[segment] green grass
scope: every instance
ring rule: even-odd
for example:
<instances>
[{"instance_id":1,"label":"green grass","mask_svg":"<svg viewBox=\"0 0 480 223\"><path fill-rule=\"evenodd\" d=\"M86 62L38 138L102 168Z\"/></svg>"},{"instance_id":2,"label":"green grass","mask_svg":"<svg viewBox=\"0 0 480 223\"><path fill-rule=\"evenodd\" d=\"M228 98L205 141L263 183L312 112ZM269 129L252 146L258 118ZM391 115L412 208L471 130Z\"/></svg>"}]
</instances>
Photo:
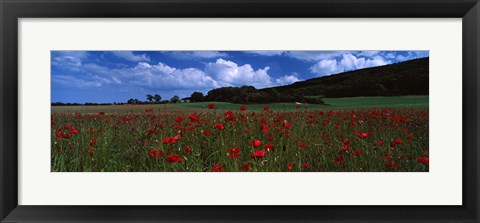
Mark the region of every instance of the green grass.
<instances>
[{"instance_id":1,"label":"green grass","mask_svg":"<svg viewBox=\"0 0 480 223\"><path fill-rule=\"evenodd\" d=\"M361 97L339 98L325 98L324 100L326 104L329 104L332 109L370 108L374 108L375 107L380 108L384 107L393 108L409 107L424 108L428 108L429 103L429 96L395 96L393 97Z\"/></svg>"},{"instance_id":2,"label":"green grass","mask_svg":"<svg viewBox=\"0 0 480 223\"><path fill-rule=\"evenodd\" d=\"M325 98L324 100L327 105L300 104L301 108L307 106L309 110L334 110L370 108L385 108L383 107L394 108L410 107L419 108L428 108L429 96L395 96L393 97L362 97L340 98ZM176 106L186 108L202 108L207 109L209 103L214 103L217 109L222 110L238 110L242 104L236 104L225 102L197 102L193 103L184 103L173 105ZM271 110L294 110L298 109L298 105L294 103L274 103L270 104L253 104L247 105L248 110L262 110L267 105L269 106Z\"/></svg>"},{"instance_id":3,"label":"green grass","mask_svg":"<svg viewBox=\"0 0 480 223\"><path fill-rule=\"evenodd\" d=\"M194 172L213 171L218 166L220 171L237 172L241 171L272 172L308 171L321 172L416 172L429 171L428 165L418 162L416 158L426 158L429 154L428 108L374 109L359 109L354 112L349 110L330 112L297 110L293 112L277 111L246 112L237 110L227 115L222 111L207 109L193 116L190 110L199 108L179 109L171 108L167 113L155 111L158 107L149 112L116 112L111 114L83 113L56 113L51 115L51 172ZM231 157L231 148L240 148L238 157ZM178 162L170 162L173 155L182 159ZM263 151L267 155L254 157L257 151ZM175 143L164 140L174 137L179 137ZM252 140L261 140L261 145L252 145ZM265 151L267 143L274 147L271 151ZM398 145L392 146L393 140L402 140ZM132 106L131 109L142 109L146 106ZM216 128L217 124L222 124L222 128Z\"/></svg>"},{"instance_id":4,"label":"green grass","mask_svg":"<svg viewBox=\"0 0 480 223\"><path fill-rule=\"evenodd\" d=\"M304 109L306 105L308 110L343 110L358 109L381 108L387 107L390 108L403 108L407 107L416 108L428 108L429 96L396 96L394 97L362 97L340 98L325 98L324 100L327 105L322 105L304 104L298 105L294 103L251 104L246 105L249 111L259 111L268 105L271 110L278 111L289 111L298 110L299 108ZM56 106L52 107L52 113L96 113L100 112L113 113L132 113L145 112L146 109L151 109L155 112L177 112L181 111L196 112L208 111L208 104L214 103L217 110L238 110L242 104L236 104L225 102L196 102L194 103L164 104L130 105L112 105L90 106Z\"/></svg>"}]
</instances>

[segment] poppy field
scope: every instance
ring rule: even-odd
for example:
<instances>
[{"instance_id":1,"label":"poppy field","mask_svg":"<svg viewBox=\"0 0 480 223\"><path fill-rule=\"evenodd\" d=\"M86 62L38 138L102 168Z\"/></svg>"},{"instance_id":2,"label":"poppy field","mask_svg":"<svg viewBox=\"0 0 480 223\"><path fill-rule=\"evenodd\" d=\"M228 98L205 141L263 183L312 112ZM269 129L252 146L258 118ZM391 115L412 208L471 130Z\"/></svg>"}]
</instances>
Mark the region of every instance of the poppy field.
<instances>
[{"instance_id":1,"label":"poppy field","mask_svg":"<svg viewBox=\"0 0 480 223\"><path fill-rule=\"evenodd\" d=\"M429 116L428 107L384 107L378 108L346 109L312 108L307 105L297 105L291 110L272 109L275 105L264 105L259 109L250 105L237 105L224 110L214 102L208 102L205 108L173 108L168 110L162 109L162 105L146 105L133 110L97 110L86 112L51 112L51 172L58 172L422 172L429 171Z\"/></svg>"}]
</instances>

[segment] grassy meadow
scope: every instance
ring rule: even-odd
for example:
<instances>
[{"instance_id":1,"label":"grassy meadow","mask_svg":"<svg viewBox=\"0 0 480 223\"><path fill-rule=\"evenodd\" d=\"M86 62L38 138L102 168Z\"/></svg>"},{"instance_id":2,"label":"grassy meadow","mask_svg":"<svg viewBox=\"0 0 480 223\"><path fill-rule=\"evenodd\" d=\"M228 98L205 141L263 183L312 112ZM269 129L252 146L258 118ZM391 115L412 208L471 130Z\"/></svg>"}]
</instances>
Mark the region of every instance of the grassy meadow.
<instances>
[{"instance_id":1,"label":"grassy meadow","mask_svg":"<svg viewBox=\"0 0 480 223\"><path fill-rule=\"evenodd\" d=\"M323 99L327 105L318 105L287 103L263 104L239 104L216 102L207 102L164 104L90 106L52 106L51 123L51 171L56 172L242 172L410 172L428 171L429 139L428 96L402 96L400 97L376 97L330 98Z\"/></svg>"}]
</instances>

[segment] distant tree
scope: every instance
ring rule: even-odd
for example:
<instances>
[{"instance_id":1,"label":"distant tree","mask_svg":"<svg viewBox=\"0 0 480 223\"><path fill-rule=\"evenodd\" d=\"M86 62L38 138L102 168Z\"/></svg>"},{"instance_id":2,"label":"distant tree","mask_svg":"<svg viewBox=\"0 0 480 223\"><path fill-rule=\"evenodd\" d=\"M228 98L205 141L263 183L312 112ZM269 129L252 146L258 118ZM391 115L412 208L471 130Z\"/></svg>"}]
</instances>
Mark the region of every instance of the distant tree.
<instances>
[{"instance_id":1,"label":"distant tree","mask_svg":"<svg viewBox=\"0 0 480 223\"><path fill-rule=\"evenodd\" d=\"M155 101L155 102L159 103L161 100L162 99L160 95L159 94L155 94L153 97Z\"/></svg>"},{"instance_id":2,"label":"distant tree","mask_svg":"<svg viewBox=\"0 0 480 223\"><path fill-rule=\"evenodd\" d=\"M134 104L135 102L135 100L131 98L126 102L129 104Z\"/></svg>"},{"instance_id":3,"label":"distant tree","mask_svg":"<svg viewBox=\"0 0 480 223\"><path fill-rule=\"evenodd\" d=\"M204 96L203 93L199 92L194 92L191 96L190 101L193 102L200 102L204 100Z\"/></svg>"},{"instance_id":4,"label":"distant tree","mask_svg":"<svg viewBox=\"0 0 480 223\"><path fill-rule=\"evenodd\" d=\"M179 103L180 101L180 100L179 96L176 95L174 96L170 99L171 104L172 103Z\"/></svg>"},{"instance_id":5,"label":"distant tree","mask_svg":"<svg viewBox=\"0 0 480 223\"><path fill-rule=\"evenodd\" d=\"M134 99L134 104L139 104L140 102L138 99Z\"/></svg>"},{"instance_id":6,"label":"distant tree","mask_svg":"<svg viewBox=\"0 0 480 223\"><path fill-rule=\"evenodd\" d=\"M152 102L154 98L155 97L149 94L146 95L147 101Z\"/></svg>"}]
</instances>

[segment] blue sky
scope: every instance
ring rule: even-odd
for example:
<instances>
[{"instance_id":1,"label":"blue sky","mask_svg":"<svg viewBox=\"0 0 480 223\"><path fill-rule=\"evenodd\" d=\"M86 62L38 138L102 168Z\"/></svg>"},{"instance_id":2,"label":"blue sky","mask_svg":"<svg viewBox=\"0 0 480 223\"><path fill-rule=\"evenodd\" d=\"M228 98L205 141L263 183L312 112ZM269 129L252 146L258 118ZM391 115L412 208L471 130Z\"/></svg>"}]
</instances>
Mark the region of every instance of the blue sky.
<instances>
[{"instance_id":1,"label":"blue sky","mask_svg":"<svg viewBox=\"0 0 480 223\"><path fill-rule=\"evenodd\" d=\"M188 97L195 91L199 91L205 94L210 90L218 87L251 85L260 88L290 84L297 81L339 73L346 71L378 66L400 62L417 58L428 57L429 51L51 51L51 84L52 91L51 102L75 102L80 103L91 102L98 103L125 102L132 97L144 101L147 94L160 94L162 99L169 99L175 95L182 97Z\"/></svg>"}]
</instances>

